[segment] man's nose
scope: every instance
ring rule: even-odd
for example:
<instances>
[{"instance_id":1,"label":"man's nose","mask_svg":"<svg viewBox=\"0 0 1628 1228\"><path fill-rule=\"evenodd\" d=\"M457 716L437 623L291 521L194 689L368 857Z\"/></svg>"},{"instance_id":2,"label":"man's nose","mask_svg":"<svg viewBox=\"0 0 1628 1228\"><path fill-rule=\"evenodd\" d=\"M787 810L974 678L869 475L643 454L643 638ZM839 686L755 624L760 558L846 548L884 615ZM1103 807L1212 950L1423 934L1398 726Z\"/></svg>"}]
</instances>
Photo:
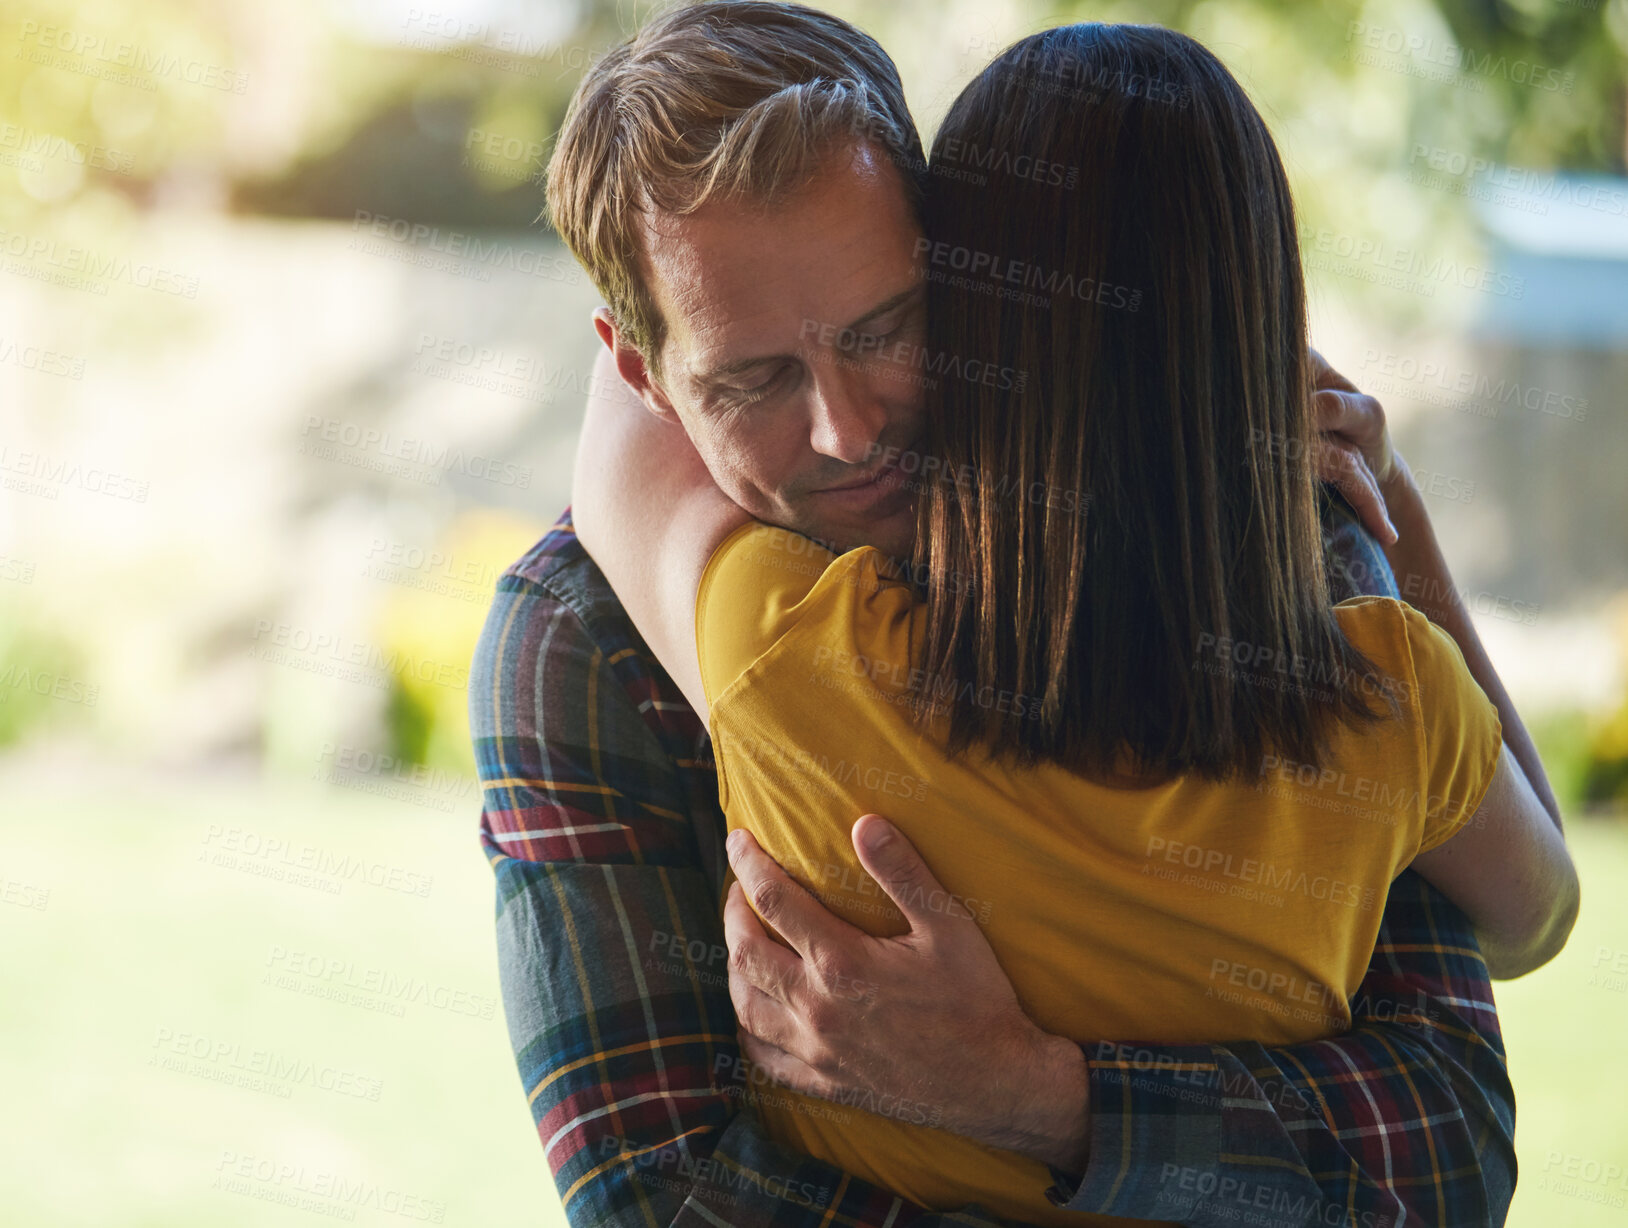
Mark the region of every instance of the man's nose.
<instances>
[{"instance_id":1,"label":"man's nose","mask_svg":"<svg viewBox=\"0 0 1628 1228\"><path fill-rule=\"evenodd\" d=\"M869 464L878 452L877 444L887 424L887 410L883 398L878 395L862 372L845 371L834 364L815 379L811 410L810 443L816 452L853 464Z\"/></svg>"}]
</instances>

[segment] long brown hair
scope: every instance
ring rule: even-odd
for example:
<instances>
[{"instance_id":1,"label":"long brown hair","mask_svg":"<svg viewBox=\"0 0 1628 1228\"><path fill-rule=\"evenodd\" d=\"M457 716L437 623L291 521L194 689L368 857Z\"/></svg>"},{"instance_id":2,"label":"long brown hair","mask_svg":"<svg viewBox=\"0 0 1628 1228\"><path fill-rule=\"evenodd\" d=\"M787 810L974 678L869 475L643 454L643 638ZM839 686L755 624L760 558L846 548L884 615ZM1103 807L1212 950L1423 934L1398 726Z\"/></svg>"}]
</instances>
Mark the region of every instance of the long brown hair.
<instances>
[{"instance_id":1,"label":"long brown hair","mask_svg":"<svg viewBox=\"0 0 1628 1228\"><path fill-rule=\"evenodd\" d=\"M928 416L924 449L937 476L920 487L915 566L925 581L928 617L914 710L923 722L949 704L951 755L979 744L1026 765L1050 759L1102 780L1150 781L1190 772L1215 780L1256 773L1267 752L1314 764L1325 756L1332 722L1373 719L1374 668L1343 636L1330 606L1309 456L1313 433L1305 298L1292 199L1278 153L1261 117L1224 66L1195 40L1158 27L1088 24L1055 28L1014 43L959 95L934 142L925 203L929 346L936 354L1003 363L1021 373L1019 392L972 380L945 380Z\"/></svg>"}]
</instances>

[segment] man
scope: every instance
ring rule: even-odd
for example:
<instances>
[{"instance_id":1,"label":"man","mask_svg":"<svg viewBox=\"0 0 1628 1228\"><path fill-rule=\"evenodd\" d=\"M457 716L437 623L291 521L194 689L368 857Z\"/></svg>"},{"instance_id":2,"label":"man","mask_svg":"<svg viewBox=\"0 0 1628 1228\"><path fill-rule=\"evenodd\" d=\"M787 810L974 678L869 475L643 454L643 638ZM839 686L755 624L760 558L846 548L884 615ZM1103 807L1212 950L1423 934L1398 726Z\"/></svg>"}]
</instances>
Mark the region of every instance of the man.
<instances>
[{"instance_id":1,"label":"man","mask_svg":"<svg viewBox=\"0 0 1628 1228\"><path fill-rule=\"evenodd\" d=\"M649 652L572 532L568 517L504 575L475 660L470 713L485 794L482 837L498 879L500 965L516 1059L566 1212L574 1223L898 1223L944 1219L769 1140L749 1106L770 1066L794 1086L862 1108L931 1093L936 1125L985 1143L1027 1152L1053 1167L1052 1202L1078 1212L1190 1223L1502 1223L1513 1186L1513 1106L1486 972L1464 918L1411 874L1397 882L1351 1033L1305 1046L1136 1046L1133 1037L1075 1046L1020 1020L983 1018L989 969L969 919L934 916L921 958L843 950L825 911L747 841L727 851L705 729ZM594 320L607 349L599 367L684 435L671 464L704 464L721 489L751 514L845 548L867 542L906 555L913 522L888 459L911 447L922 406L919 384L883 362L854 360L870 340L919 335L919 146L892 63L870 39L838 19L792 5L724 0L668 14L599 64L578 89L549 170L553 221L610 303ZM727 878L727 869L801 956L816 935L825 963L790 981L765 980L751 952L769 940ZM863 859L887 892L932 887L931 872L898 836ZM1390 573L1368 539L1334 513L1337 570L1383 592ZM776 1022L777 1046L737 1030L737 1014ZM1346 416L1378 411L1346 386L1329 393ZM994 1222L974 1207L956 1218Z\"/></svg>"}]
</instances>

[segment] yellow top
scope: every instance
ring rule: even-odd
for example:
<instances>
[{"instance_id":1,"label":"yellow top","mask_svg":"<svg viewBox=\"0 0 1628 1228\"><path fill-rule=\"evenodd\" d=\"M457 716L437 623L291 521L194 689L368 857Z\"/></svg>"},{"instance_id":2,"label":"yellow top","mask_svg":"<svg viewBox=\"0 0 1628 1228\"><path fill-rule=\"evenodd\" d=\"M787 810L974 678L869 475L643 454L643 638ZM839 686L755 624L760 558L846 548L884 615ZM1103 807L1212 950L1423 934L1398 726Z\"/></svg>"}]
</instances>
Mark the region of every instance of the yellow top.
<instances>
[{"instance_id":1,"label":"yellow top","mask_svg":"<svg viewBox=\"0 0 1628 1228\"><path fill-rule=\"evenodd\" d=\"M1393 685L1402 715L1355 731L1337 725L1330 762L1318 770L1268 756L1255 780L1222 785L1184 777L1152 788L1116 791L1053 766L1012 770L973 754L954 764L910 723L910 628L920 641L924 610L871 547L836 556L794 533L753 522L732 534L709 559L697 597L697 640L722 802L730 829L747 825L767 852L836 914L876 936L904 933L905 919L861 868L848 835L859 814L882 813L910 838L948 894L925 905L977 918L1028 1014L1045 1030L1081 1041L1298 1043L1349 1028L1348 1000L1366 972L1390 882L1420 852L1444 842L1478 807L1499 758L1502 725L1450 638L1405 603L1364 596L1335 607L1345 634ZM998 1215L1042 1224L1081 1225L1044 1197L1053 1180L1043 1164L932 1128L933 1106L897 1102L834 1104L774 1088L758 1105L773 1137L935 1210L978 1202ZM1236 670L1261 685L1313 685L1226 641L1201 646L1194 667ZM1028 709L1028 696L991 693L958 699Z\"/></svg>"}]
</instances>

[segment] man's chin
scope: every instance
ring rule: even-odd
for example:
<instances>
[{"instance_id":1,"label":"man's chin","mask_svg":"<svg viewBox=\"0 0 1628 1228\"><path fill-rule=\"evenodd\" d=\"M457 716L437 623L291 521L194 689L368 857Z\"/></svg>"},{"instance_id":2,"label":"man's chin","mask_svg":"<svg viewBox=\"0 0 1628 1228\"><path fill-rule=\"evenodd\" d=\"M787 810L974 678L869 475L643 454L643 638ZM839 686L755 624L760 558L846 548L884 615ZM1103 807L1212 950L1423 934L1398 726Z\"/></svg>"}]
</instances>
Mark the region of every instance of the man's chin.
<instances>
[{"instance_id":1,"label":"man's chin","mask_svg":"<svg viewBox=\"0 0 1628 1228\"><path fill-rule=\"evenodd\" d=\"M821 518L801 531L841 553L863 546L873 546L893 559L908 560L914 542L915 516L913 507L906 507L885 516L856 520Z\"/></svg>"}]
</instances>

